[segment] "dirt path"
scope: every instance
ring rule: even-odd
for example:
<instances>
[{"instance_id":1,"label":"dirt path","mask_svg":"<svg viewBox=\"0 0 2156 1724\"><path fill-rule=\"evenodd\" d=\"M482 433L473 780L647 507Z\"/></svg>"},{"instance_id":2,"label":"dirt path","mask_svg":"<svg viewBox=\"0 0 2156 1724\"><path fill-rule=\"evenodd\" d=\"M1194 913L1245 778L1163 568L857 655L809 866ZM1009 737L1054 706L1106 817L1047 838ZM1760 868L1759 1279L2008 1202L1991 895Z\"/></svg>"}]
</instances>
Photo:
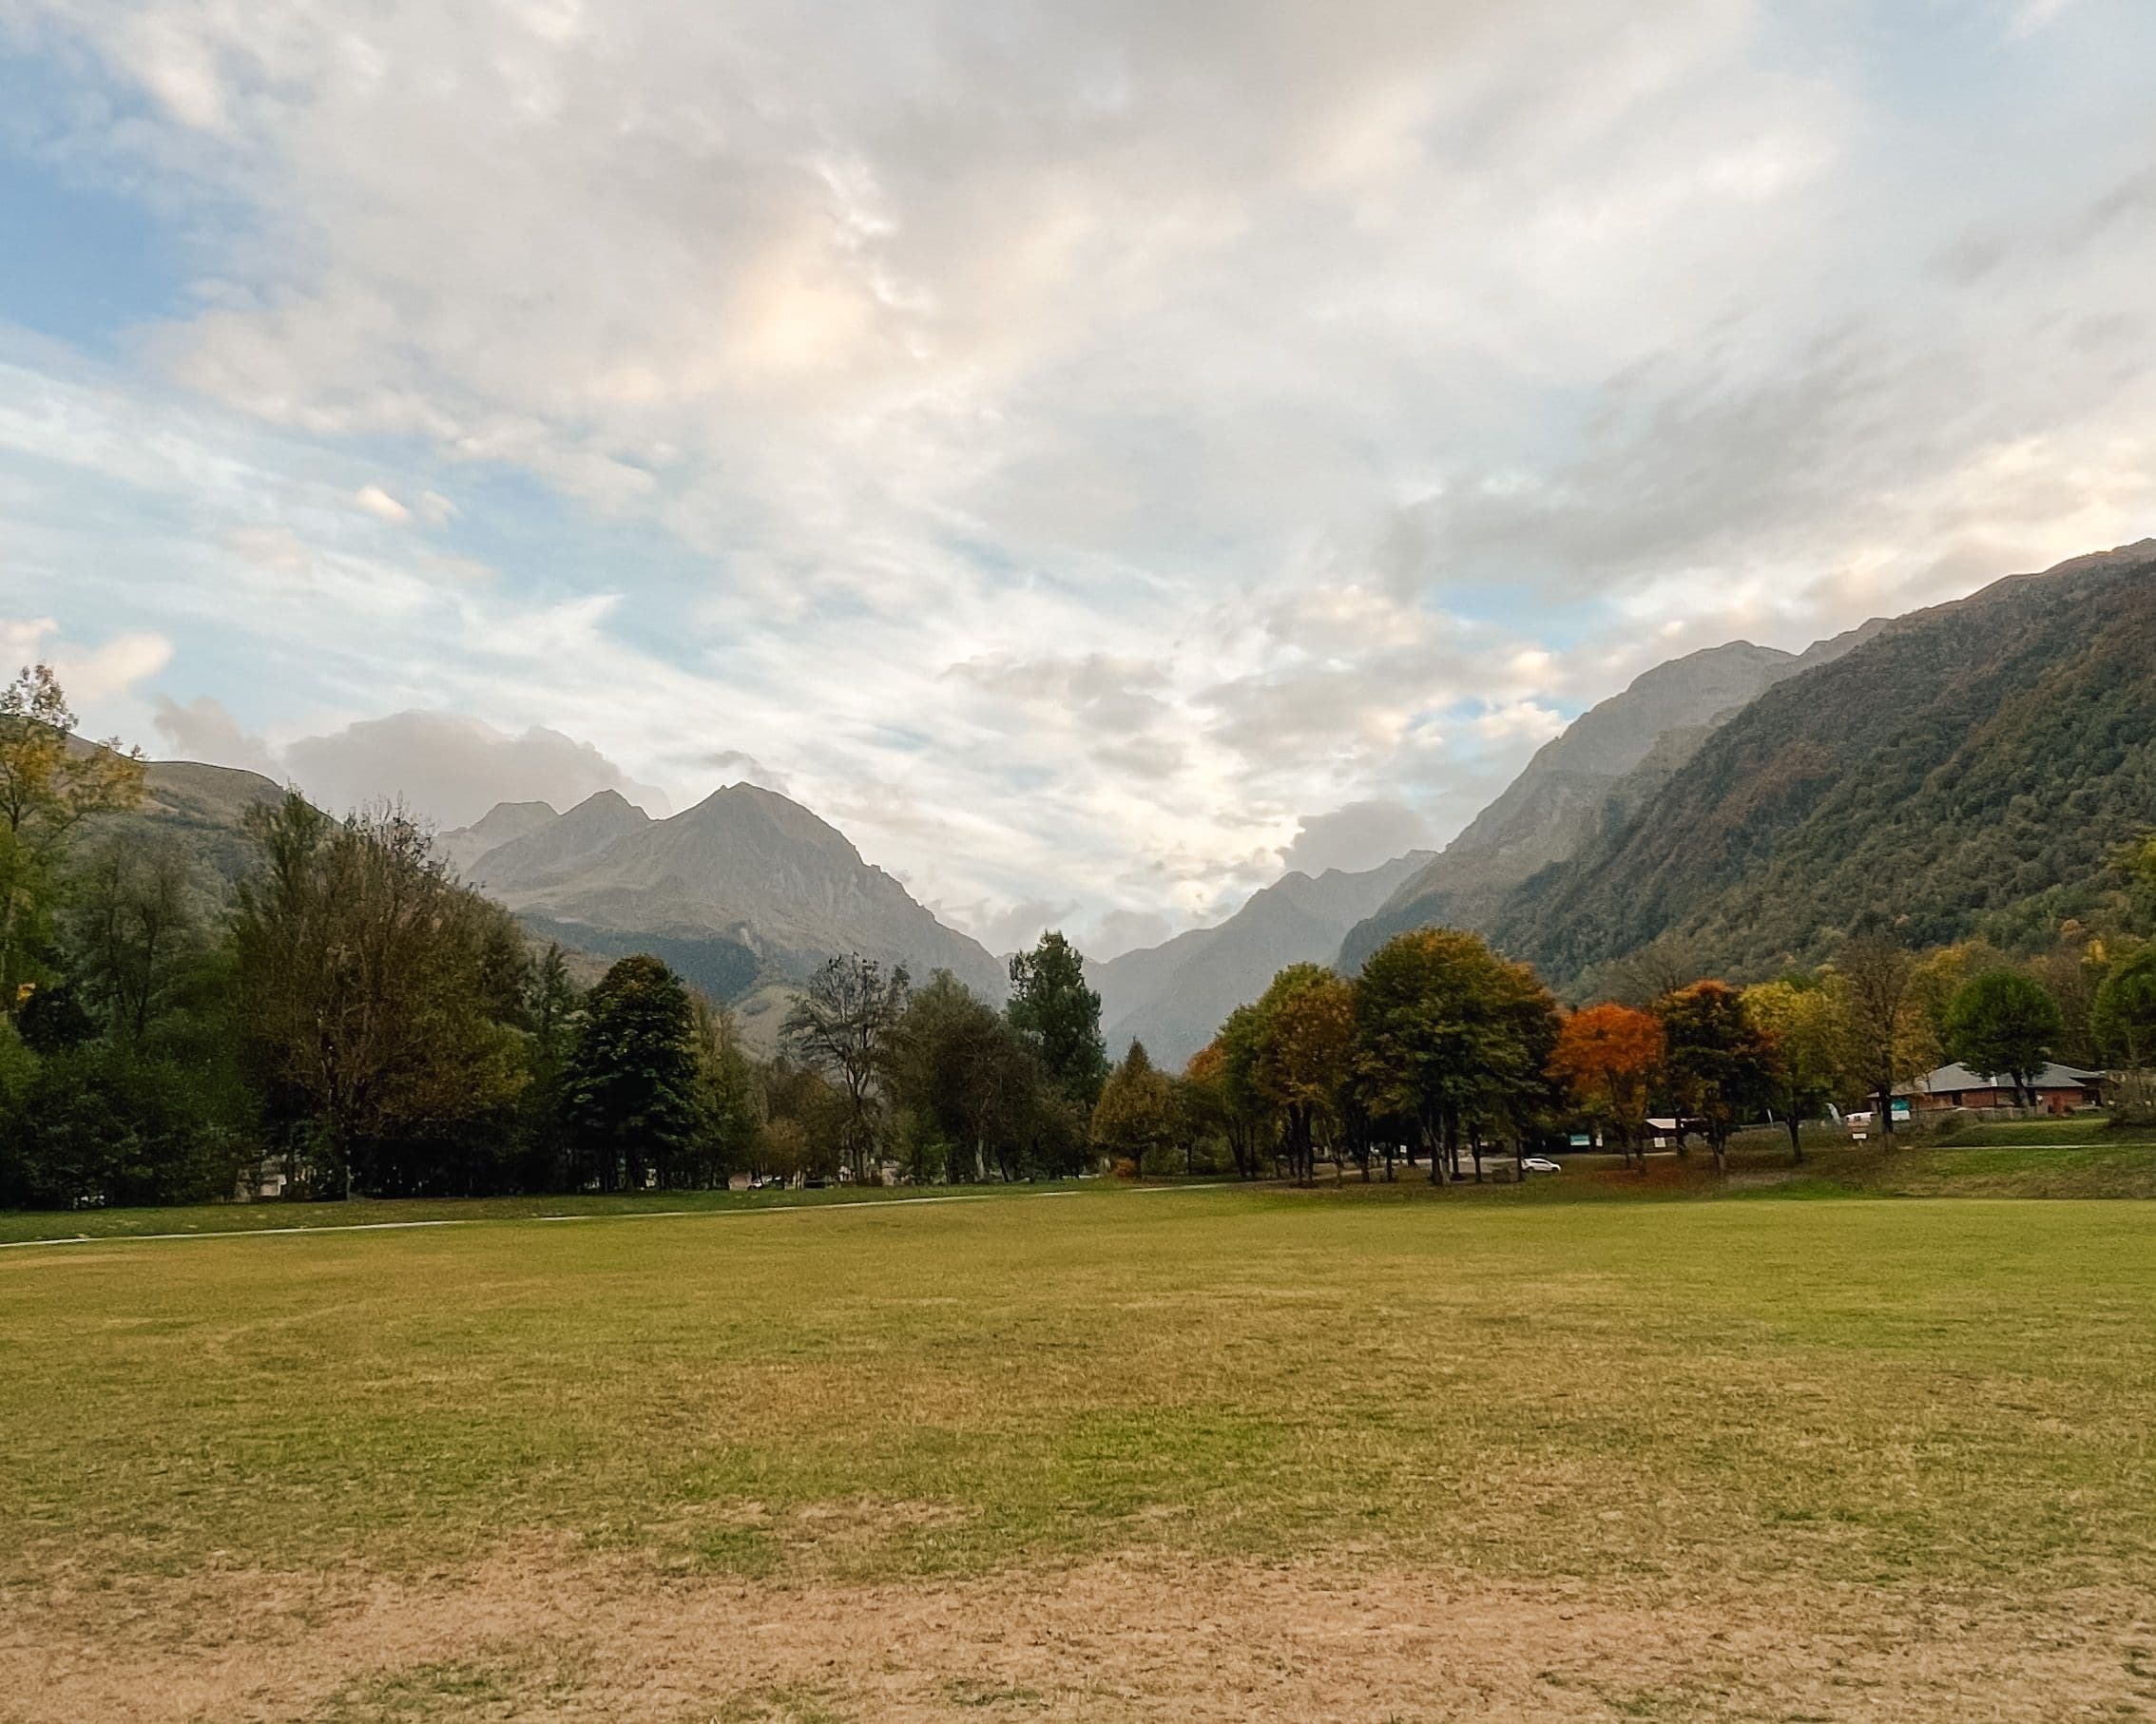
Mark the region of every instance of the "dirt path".
<instances>
[{"instance_id":1,"label":"dirt path","mask_svg":"<svg viewBox=\"0 0 2156 1724\"><path fill-rule=\"evenodd\" d=\"M2156 1717L2156 1599L2080 1595L2035 1612L1868 1591L1704 1599L1654 1609L1546 1589L1478 1586L1393 1568L1115 1561L959 1582L785 1585L663 1578L641 1566L532 1553L420 1582L239 1574L72 1591L67 1576L9 1604L0 1626L0 1716L18 1724L96 1719L115 1724L360 1724L402 1720L904 1721L1038 1716L1087 1720L1800 1719L1956 1720Z\"/></svg>"}]
</instances>

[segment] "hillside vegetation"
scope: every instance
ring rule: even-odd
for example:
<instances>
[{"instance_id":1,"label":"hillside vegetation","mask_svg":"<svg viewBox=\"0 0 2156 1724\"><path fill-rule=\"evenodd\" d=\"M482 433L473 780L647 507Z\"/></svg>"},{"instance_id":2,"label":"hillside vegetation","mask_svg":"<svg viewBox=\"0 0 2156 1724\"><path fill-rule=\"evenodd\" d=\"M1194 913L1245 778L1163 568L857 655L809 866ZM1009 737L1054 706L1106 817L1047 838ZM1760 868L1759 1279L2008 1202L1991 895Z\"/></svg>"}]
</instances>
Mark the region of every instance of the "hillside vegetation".
<instances>
[{"instance_id":1,"label":"hillside vegetation","mask_svg":"<svg viewBox=\"0 0 2156 1724\"><path fill-rule=\"evenodd\" d=\"M1660 940L1675 939L1704 965L1755 974L1826 955L1847 929L1874 916L1918 948L1982 934L2011 948L2048 941L2064 916L2100 917L2120 901L2108 859L2156 814L2156 544L2147 544L1997 584L1970 599L1901 619L1846 656L1771 687L1706 739L1661 788L1569 860L1546 870L1513 893L1491 929L1502 947L1562 983Z\"/></svg>"}]
</instances>

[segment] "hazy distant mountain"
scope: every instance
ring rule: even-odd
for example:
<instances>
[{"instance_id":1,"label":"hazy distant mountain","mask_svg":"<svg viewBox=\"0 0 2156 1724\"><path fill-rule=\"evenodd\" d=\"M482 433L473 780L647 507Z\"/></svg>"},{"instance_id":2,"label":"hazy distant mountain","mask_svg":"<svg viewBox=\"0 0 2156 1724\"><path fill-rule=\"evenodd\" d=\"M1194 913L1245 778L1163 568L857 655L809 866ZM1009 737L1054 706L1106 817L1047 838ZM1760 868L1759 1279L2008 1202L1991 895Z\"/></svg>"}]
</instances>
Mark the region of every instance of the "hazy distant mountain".
<instances>
[{"instance_id":1,"label":"hazy distant mountain","mask_svg":"<svg viewBox=\"0 0 2156 1724\"><path fill-rule=\"evenodd\" d=\"M501 897L568 875L602 853L618 839L650 826L650 816L612 790L599 792L564 814L529 827L523 833L483 852L467 871L472 882ZM478 823L483 826L503 812L503 804ZM519 824L513 816L507 824Z\"/></svg>"},{"instance_id":2,"label":"hazy distant mountain","mask_svg":"<svg viewBox=\"0 0 2156 1724\"><path fill-rule=\"evenodd\" d=\"M999 1001L1006 987L1004 967L974 941L942 925L888 873L866 863L843 834L799 804L765 789L737 783L670 819L654 821L609 791L480 856L470 871L474 883L513 909L533 929L603 954L653 950L721 999L739 1000L768 987L801 983L829 956L856 951L892 967L903 965L921 982L935 968L949 968L973 989Z\"/></svg>"},{"instance_id":3,"label":"hazy distant mountain","mask_svg":"<svg viewBox=\"0 0 2156 1724\"><path fill-rule=\"evenodd\" d=\"M559 818L558 812L545 800L497 804L474 825L437 833L437 849L460 872L469 873L473 864L490 852L528 834Z\"/></svg>"},{"instance_id":4,"label":"hazy distant mountain","mask_svg":"<svg viewBox=\"0 0 2156 1724\"><path fill-rule=\"evenodd\" d=\"M1614 805L1621 812L1661 785L1714 730L1777 682L1842 655L1883 624L1875 622L1796 655L1741 641L1687 655L1642 673L1626 690L1592 708L1536 754L1516 779L1438 855L1406 880L1376 911L1351 930L1339 949L1339 966L1351 974L1387 939L1405 929L1434 924L1487 929L1512 890L1543 869L1575 854L1601 828Z\"/></svg>"},{"instance_id":5,"label":"hazy distant mountain","mask_svg":"<svg viewBox=\"0 0 2156 1724\"><path fill-rule=\"evenodd\" d=\"M1365 872L1328 871L1315 879L1298 871L1254 894L1235 914L1217 926L1184 932L1167 942L1087 967L1088 979L1102 996L1104 1034L1111 1056L1120 1058L1132 1039L1142 1041L1157 1063L1175 1070L1210 1040L1228 1012L1261 995L1280 968L1296 962L1330 963L1346 930L1388 896L1399 881L1430 860L1430 852L1417 852Z\"/></svg>"},{"instance_id":6,"label":"hazy distant mountain","mask_svg":"<svg viewBox=\"0 0 2156 1724\"><path fill-rule=\"evenodd\" d=\"M1973 597L1861 630L1856 646L1779 683L1705 737L1662 783L1597 829L1573 856L1515 891L1490 925L1501 944L1564 984L1666 935L1680 939L1702 965L1742 976L1825 955L1865 911L1885 916L1912 945L1941 943L1979 931L2011 948L2053 940L2061 917L2091 914L2120 889L2106 857L2156 815L2156 540L1998 583Z\"/></svg>"}]
</instances>

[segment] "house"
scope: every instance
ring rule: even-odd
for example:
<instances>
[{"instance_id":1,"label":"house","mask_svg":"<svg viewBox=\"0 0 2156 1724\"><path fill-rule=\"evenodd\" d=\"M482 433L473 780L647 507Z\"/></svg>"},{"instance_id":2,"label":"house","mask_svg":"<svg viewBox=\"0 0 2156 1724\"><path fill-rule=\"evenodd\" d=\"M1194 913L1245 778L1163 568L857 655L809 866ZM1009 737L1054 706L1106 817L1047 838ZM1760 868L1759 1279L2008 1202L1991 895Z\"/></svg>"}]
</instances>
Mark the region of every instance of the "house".
<instances>
[{"instance_id":1,"label":"house","mask_svg":"<svg viewBox=\"0 0 2156 1724\"><path fill-rule=\"evenodd\" d=\"M1909 1099L1917 1110L1932 1111L1952 1108L1985 1109L2021 1105L2011 1074L1982 1075L1958 1063L1943 1066L1895 1094ZM2088 1071L2050 1062L2031 1080L2036 1106L2057 1116L2080 1108L2102 1105L2102 1074Z\"/></svg>"}]
</instances>

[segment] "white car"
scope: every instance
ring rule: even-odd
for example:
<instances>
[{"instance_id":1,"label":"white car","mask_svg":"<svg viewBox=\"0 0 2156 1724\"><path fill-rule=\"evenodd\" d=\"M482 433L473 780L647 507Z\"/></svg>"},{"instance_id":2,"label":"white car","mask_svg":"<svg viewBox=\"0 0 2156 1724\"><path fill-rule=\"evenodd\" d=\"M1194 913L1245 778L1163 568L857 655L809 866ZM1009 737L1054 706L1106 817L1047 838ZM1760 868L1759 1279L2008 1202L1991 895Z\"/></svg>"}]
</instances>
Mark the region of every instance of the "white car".
<instances>
[{"instance_id":1,"label":"white car","mask_svg":"<svg viewBox=\"0 0 2156 1724\"><path fill-rule=\"evenodd\" d=\"M1557 1174L1563 1171L1561 1165L1553 1160L1540 1156L1531 1156L1524 1159L1521 1164L1529 1174Z\"/></svg>"}]
</instances>

